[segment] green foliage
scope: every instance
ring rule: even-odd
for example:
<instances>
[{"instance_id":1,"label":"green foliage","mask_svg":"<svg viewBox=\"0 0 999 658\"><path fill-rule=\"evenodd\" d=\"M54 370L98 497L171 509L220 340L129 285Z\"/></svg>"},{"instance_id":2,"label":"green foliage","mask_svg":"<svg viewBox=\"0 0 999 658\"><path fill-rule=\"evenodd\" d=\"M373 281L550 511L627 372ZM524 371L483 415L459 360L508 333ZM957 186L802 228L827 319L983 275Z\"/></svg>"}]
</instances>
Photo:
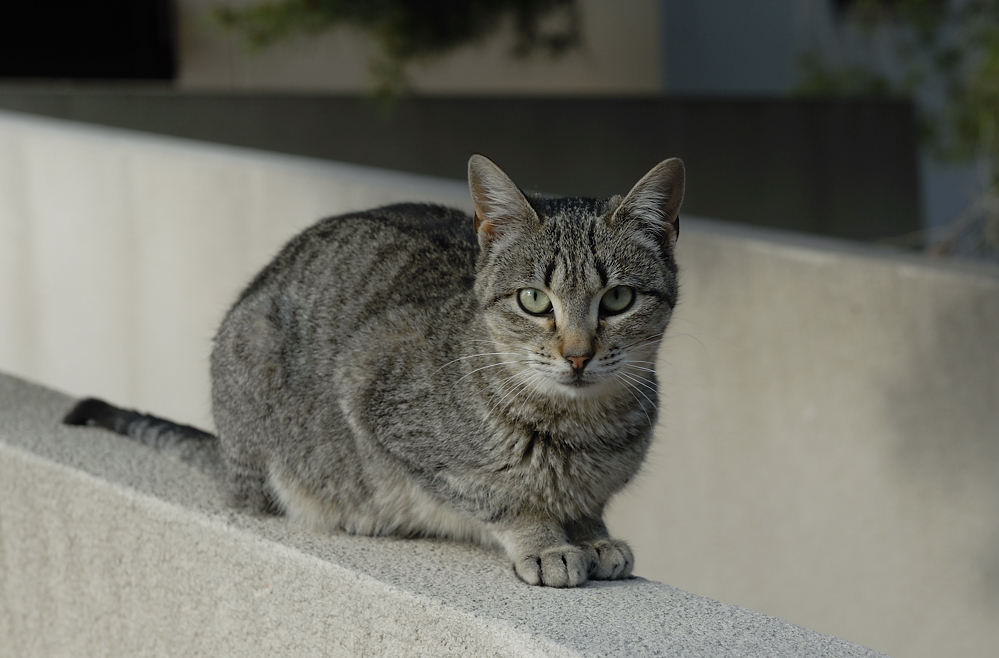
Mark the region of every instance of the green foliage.
<instances>
[{"instance_id":1,"label":"green foliage","mask_svg":"<svg viewBox=\"0 0 999 658\"><path fill-rule=\"evenodd\" d=\"M978 246L999 255L999 154L999 0L840 0L843 20L873 41L887 34L893 42L895 54L904 71L892 77L869 61L829 66L815 52L806 56L800 62L804 76L797 92L807 96L849 96L882 97L897 95L914 96L919 101L923 138L938 157L969 160L980 157L991 163L992 185L991 190L950 227L948 237L936 245L938 250L949 251L957 240L974 241Z\"/></svg>"},{"instance_id":2,"label":"green foliage","mask_svg":"<svg viewBox=\"0 0 999 658\"><path fill-rule=\"evenodd\" d=\"M818 53L809 53L801 58L799 64L803 72L803 80L796 90L800 95L811 96L862 97L881 98L890 97L899 95L899 90L884 76L862 65L850 64L835 68L825 65Z\"/></svg>"},{"instance_id":3,"label":"green foliage","mask_svg":"<svg viewBox=\"0 0 999 658\"><path fill-rule=\"evenodd\" d=\"M886 22L904 22L912 28L916 37L925 44L931 44L935 39L938 29L948 15L949 0L852 0L838 3L848 12L851 21L865 29L871 29Z\"/></svg>"},{"instance_id":4,"label":"green foliage","mask_svg":"<svg viewBox=\"0 0 999 658\"><path fill-rule=\"evenodd\" d=\"M904 69L904 75L893 78L870 62L852 62L836 66L827 65L817 53L810 53L801 59L803 80L796 91L807 96L854 96L875 97L920 95L931 87L938 89L945 102L935 108L932 103L922 103L927 139L940 155L963 158L982 154L999 155L999 144L996 140L995 125L999 115L999 0L853 0L839 3L844 7L844 20L872 38L878 28L889 28L898 60Z\"/></svg>"},{"instance_id":5,"label":"green foliage","mask_svg":"<svg viewBox=\"0 0 999 658\"><path fill-rule=\"evenodd\" d=\"M368 35L378 46L380 54L371 67L378 93L394 96L405 87L405 70L412 62L441 56L461 46L479 41L498 30L506 20L511 20L515 36L512 54L521 57L537 52L558 55L579 44L579 13L575 0L272 0L240 8L216 7L213 15L221 24L241 31L252 48L263 48L298 35L315 35L327 30L342 27L354 28Z\"/></svg>"}]
</instances>

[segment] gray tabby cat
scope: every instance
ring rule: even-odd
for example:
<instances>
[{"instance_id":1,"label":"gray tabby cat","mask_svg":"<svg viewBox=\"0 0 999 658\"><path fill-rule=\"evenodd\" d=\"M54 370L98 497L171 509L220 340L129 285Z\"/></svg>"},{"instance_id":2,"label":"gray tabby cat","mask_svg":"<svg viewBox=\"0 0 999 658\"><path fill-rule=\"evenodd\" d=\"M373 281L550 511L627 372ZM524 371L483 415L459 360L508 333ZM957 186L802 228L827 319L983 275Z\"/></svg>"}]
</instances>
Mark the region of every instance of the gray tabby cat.
<instances>
[{"instance_id":1,"label":"gray tabby cat","mask_svg":"<svg viewBox=\"0 0 999 658\"><path fill-rule=\"evenodd\" d=\"M67 423L100 425L194 460L199 450L218 451L232 501L255 510L281 512L312 527L369 535L443 537L503 548L523 582L567 588L592 579L625 578L633 571L633 553L623 541L610 538L602 518L606 502L636 474L648 450L657 413L656 353L678 296L674 248L684 187L684 164L674 157L656 166L622 199L548 198L524 194L494 163L477 154L469 160L468 177L476 217L436 205L397 205L323 220L293 239L245 289L220 326L211 360L212 402L219 437L88 399L67 415Z\"/></svg>"}]
</instances>

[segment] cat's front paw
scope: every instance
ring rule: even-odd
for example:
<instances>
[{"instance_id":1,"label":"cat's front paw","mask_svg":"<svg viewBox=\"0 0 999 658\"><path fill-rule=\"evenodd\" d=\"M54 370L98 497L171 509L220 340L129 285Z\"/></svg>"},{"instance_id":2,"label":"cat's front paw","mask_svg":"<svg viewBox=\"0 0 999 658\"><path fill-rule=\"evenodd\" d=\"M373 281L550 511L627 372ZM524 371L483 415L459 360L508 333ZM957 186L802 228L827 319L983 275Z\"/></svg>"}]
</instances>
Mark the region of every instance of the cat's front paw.
<instances>
[{"instance_id":1,"label":"cat's front paw","mask_svg":"<svg viewBox=\"0 0 999 658\"><path fill-rule=\"evenodd\" d=\"M634 565L634 558L630 548L624 541L608 538L603 538L584 543L584 548L589 560L588 577L595 580L608 580L626 578L630 576Z\"/></svg>"},{"instance_id":2,"label":"cat's front paw","mask_svg":"<svg viewBox=\"0 0 999 658\"><path fill-rule=\"evenodd\" d=\"M587 581L589 560L583 550L574 545L561 545L521 556L514 560L515 572L523 581L531 585L541 585L553 587L575 587Z\"/></svg>"}]
</instances>

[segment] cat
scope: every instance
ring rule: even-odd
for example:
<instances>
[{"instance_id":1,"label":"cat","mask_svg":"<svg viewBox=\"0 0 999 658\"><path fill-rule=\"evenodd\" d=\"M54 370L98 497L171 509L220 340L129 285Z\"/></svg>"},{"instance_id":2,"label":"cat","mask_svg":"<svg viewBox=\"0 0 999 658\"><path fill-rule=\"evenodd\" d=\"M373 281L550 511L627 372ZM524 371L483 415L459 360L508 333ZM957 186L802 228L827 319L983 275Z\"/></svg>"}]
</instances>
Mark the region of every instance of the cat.
<instances>
[{"instance_id":1,"label":"cat","mask_svg":"<svg viewBox=\"0 0 999 658\"><path fill-rule=\"evenodd\" d=\"M358 534L449 538L499 548L509 557L516 575L527 584L571 588L591 579L629 578L635 561L627 543L610 537L602 517L606 503L638 472L649 446L657 414L656 354L678 297L675 251L685 180L683 161L673 157L652 168L623 199L557 198L526 194L491 160L474 154L467 165L474 217L438 205L401 204L324 219L292 239L243 291L219 327L211 358L212 408L218 436L90 399L68 413L65 423L106 427L220 472L232 503L256 511L282 513L311 527Z\"/></svg>"}]
</instances>

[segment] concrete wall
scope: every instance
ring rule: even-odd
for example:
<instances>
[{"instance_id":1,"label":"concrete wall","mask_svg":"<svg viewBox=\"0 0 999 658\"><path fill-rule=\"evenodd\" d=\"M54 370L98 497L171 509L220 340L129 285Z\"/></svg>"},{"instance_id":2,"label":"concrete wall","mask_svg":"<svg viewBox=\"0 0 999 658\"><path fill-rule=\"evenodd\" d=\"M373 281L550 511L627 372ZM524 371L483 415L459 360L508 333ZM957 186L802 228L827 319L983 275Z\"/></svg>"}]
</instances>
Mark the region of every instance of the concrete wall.
<instances>
[{"instance_id":1,"label":"concrete wall","mask_svg":"<svg viewBox=\"0 0 999 658\"><path fill-rule=\"evenodd\" d=\"M649 94L661 90L660 9L658 0L579 0L585 46L555 60L542 55L520 61L509 56L512 34L505 30L486 41L410 68L410 80L413 90L422 93ZM294 90L348 92L366 91L372 86L368 70L374 47L362 34L348 30L337 30L312 38L301 38L258 52L249 52L238 34L231 34L211 22L207 13L213 5L249 5L251 0L178 0L179 67L177 82L180 87L190 89L267 90Z\"/></svg>"},{"instance_id":2,"label":"concrete wall","mask_svg":"<svg viewBox=\"0 0 999 658\"><path fill-rule=\"evenodd\" d=\"M665 412L646 474L610 511L615 529L639 545L642 575L770 613L901 656L985 656L999 646L999 442L999 271L963 271L930 262L745 230L706 226L680 235L681 304L659 362Z\"/></svg>"},{"instance_id":3,"label":"concrete wall","mask_svg":"<svg viewBox=\"0 0 999 658\"><path fill-rule=\"evenodd\" d=\"M769 614L899 656L982 656L999 646L999 351L999 273L993 268L951 265L832 243L684 218L679 247L683 298L660 358L663 412L655 450L642 477L609 510L610 524L636 550L638 574ZM433 199L467 207L464 184L8 115L0 117L0 369L79 395L95 395L208 427L207 358L213 329L241 286L291 235L320 216L402 199Z\"/></svg>"}]
</instances>

